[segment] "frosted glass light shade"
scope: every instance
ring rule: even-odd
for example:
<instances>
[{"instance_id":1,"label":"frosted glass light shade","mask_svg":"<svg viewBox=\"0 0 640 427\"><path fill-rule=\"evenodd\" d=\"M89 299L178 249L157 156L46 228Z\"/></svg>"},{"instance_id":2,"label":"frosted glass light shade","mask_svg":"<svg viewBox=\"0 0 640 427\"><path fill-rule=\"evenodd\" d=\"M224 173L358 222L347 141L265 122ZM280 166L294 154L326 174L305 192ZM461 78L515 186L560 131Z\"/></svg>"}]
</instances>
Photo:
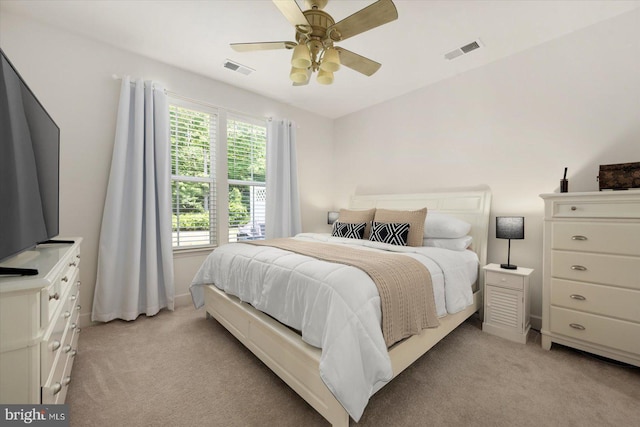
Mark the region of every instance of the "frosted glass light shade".
<instances>
[{"instance_id":1,"label":"frosted glass light shade","mask_svg":"<svg viewBox=\"0 0 640 427\"><path fill-rule=\"evenodd\" d=\"M307 81L308 79L308 74L307 69L301 68L292 67L290 73L290 78L293 82L298 83L303 83Z\"/></svg>"},{"instance_id":2,"label":"frosted glass light shade","mask_svg":"<svg viewBox=\"0 0 640 427\"><path fill-rule=\"evenodd\" d=\"M334 79L334 76L333 72L331 72L320 69L318 72L317 79L318 83L326 85L332 84Z\"/></svg>"},{"instance_id":3,"label":"frosted glass light shade","mask_svg":"<svg viewBox=\"0 0 640 427\"><path fill-rule=\"evenodd\" d=\"M305 69L311 65L311 59L309 50L306 44L299 44L293 49L293 53L291 63L292 67L298 68Z\"/></svg>"},{"instance_id":4,"label":"frosted glass light shade","mask_svg":"<svg viewBox=\"0 0 640 427\"><path fill-rule=\"evenodd\" d=\"M325 50L320 67L320 69L330 72L334 72L339 70L340 66L340 59L339 54L337 50L332 48L328 48L330 49Z\"/></svg>"}]
</instances>

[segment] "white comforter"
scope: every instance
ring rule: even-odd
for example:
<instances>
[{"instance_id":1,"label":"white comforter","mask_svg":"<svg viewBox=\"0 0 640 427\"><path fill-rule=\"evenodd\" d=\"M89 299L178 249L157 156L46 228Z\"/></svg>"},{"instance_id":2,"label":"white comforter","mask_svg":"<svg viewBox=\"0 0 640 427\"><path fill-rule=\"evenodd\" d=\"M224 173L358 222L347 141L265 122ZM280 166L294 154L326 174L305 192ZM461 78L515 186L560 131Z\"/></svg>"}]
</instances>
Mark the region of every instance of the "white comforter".
<instances>
[{"instance_id":1,"label":"white comforter","mask_svg":"<svg viewBox=\"0 0 640 427\"><path fill-rule=\"evenodd\" d=\"M204 305L204 293L201 285L213 284L228 293L234 295L285 324L300 331L304 342L322 349L320 364L321 378L355 421L359 420L370 397L393 377L392 367L382 334L380 300L376 286L367 274L357 268L323 261L271 247L238 243L221 246L210 254L197 273L190 288L194 304L198 308ZM296 236L297 239L352 245L364 251L377 250L403 253L423 263L431 273L438 317L463 310L473 302L471 286L476 280L478 268L478 257L471 251L453 251L431 247L402 247L361 240L337 238L326 234L303 233Z\"/></svg>"}]
</instances>

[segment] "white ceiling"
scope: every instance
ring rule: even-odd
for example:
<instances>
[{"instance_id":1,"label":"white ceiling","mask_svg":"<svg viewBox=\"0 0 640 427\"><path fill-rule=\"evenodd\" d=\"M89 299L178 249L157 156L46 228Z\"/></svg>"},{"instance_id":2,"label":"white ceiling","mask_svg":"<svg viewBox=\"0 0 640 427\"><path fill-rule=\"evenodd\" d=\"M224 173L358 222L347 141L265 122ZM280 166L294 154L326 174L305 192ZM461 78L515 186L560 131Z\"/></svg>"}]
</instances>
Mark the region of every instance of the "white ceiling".
<instances>
[{"instance_id":1,"label":"white ceiling","mask_svg":"<svg viewBox=\"0 0 640 427\"><path fill-rule=\"evenodd\" d=\"M484 1L462 0L395 0L399 19L337 44L345 48L382 63L382 68L370 78L344 67L337 72L332 86L319 85L314 78L307 86L293 87L288 77L291 50L238 53L228 46L233 42L277 41L294 40L294 29L270 0L198 1L64 1L60 0L38 1L1 0L0 10L25 16L233 85L330 118L336 118L398 96L524 50L585 27L640 7L640 0L624 1L569 0L565 1L538 0L534 1L510 0ZM369 5L374 1L330 0L325 9L336 22ZM479 38L484 47L451 61L445 60L443 54ZM248 76L231 71L222 66L227 58L256 70ZM305 10L304 1L298 0L300 7Z\"/></svg>"}]
</instances>

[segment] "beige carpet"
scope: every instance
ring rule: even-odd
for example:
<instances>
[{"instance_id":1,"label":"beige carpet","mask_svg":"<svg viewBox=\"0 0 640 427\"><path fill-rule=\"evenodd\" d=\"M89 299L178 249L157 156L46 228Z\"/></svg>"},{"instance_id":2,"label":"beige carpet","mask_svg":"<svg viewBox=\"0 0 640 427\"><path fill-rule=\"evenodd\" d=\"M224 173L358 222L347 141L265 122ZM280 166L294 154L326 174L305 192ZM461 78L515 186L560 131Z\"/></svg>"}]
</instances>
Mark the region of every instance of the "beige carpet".
<instances>
[{"instance_id":1,"label":"beige carpet","mask_svg":"<svg viewBox=\"0 0 640 427\"><path fill-rule=\"evenodd\" d=\"M329 424L214 320L205 320L204 311L182 306L174 312L163 312L152 318L142 317L133 322L116 321L83 329L80 339L80 350L74 366L67 402L70 406L70 426L325 426ZM472 318L457 329L407 370L373 396L358 426L640 426L640 369L611 362L556 345L548 352L541 349L539 335L533 331L526 346L482 333L478 319Z\"/></svg>"}]
</instances>

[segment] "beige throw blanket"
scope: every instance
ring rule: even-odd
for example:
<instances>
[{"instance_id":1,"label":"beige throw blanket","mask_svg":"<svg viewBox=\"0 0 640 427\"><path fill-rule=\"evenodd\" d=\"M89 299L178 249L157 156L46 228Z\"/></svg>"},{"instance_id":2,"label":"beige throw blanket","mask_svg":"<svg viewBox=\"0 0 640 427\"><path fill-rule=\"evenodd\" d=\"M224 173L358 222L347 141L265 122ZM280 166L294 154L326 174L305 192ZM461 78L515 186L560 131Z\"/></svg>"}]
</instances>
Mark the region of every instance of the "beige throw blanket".
<instances>
[{"instance_id":1,"label":"beige throw blanket","mask_svg":"<svg viewBox=\"0 0 640 427\"><path fill-rule=\"evenodd\" d=\"M435 327L439 325L433 292L431 276L427 268L415 259L403 255L386 253L323 243L302 241L288 238L253 241L247 243L274 247L323 260L347 265L359 268L368 274L377 286L381 299L382 321L382 331L387 347L409 336L420 333L422 329Z\"/></svg>"}]
</instances>

